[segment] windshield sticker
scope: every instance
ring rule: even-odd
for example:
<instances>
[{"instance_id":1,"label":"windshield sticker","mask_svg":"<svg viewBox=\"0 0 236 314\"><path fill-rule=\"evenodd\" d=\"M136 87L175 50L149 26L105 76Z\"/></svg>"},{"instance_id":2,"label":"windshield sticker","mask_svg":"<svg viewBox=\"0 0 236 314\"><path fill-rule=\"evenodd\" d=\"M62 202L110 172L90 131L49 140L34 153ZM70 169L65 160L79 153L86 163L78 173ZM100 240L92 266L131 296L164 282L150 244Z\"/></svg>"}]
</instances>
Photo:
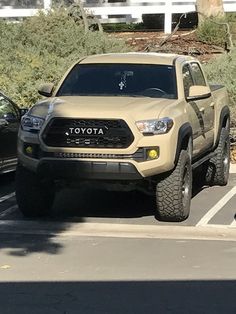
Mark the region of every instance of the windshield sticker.
<instances>
[{"instance_id":1,"label":"windshield sticker","mask_svg":"<svg viewBox=\"0 0 236 314\"><path fill-rule=\"evenodd\" d=\"M119 84L120 90L123 90L123 88L126 88L126 73L124 73L121 78L121 82Z\"/></svg>"},{"instance_id":2,"label":"windshield sticker","mask_svg":"<svg viewBox=\"0 0 236 314\"><path fill-rule=\"evenodd\" d=\"M120 90L123 90L124 87L126 87L126 85L122 80L119 84Z\"/></svg>"}]
</instances>

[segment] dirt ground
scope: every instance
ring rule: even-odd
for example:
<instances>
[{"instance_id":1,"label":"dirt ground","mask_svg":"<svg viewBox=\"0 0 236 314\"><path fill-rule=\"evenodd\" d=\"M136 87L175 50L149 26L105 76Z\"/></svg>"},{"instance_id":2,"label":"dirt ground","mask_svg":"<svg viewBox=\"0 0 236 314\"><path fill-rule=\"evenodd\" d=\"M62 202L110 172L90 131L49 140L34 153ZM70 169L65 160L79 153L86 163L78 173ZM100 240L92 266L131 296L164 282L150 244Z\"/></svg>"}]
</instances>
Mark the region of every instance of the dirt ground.
<instances>
[{"instance_id":1,"label":"dirt ground","mask_svg":"<svg viewBox=\"0 0 236 314\"><path fill-rule=\"evenodd\" d=\"M201 41L197 40L196 36L194 31L186 32L180 31L175 34L170 38L162 32L133 32L113 33L109 35L112 36L123 39L130 46L136 51L157 52L161 52L183 54L189 54L193 55L198 58L201 62L205 62L215 56L219 54L225 53L224 48L219 47L212 45L207 44Z\"/></svg>"}]
</instances>

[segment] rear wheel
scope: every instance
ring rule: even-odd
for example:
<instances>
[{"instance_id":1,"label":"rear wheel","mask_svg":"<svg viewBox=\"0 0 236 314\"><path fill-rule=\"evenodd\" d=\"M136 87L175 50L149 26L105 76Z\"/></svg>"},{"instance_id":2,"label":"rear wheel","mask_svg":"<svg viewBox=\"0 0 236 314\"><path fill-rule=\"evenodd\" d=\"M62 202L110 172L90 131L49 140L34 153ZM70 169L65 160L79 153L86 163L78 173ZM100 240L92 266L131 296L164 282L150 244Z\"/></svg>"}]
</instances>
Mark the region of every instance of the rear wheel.
<instances>
[{"instance_id":1,"label":"rear wheel","mask_svg":"<svg viewBox=\"0 0 236 314\"><path fill-rule=\"evenodd\" d=\"M50 213L51 208L54 200L55 194L53 182L43 181L36 174L30 171L21 165L18 165L16 172L16 199L20 210L25 217L35 217L44 216Z\"/></svg>"},{"instance_id":2,"label":"rear wheel","mask_svg":"<svg viewBox=\"0 0 236 314\"><path fill-rule=\"evenodd\" d=\"M206 179L206 183L210 185L218 185L223 186L227 184L228 182L229 175L230 159L230 149L229 132L226 128L222 128L221 132L218 146L215 151L216 155L207 162L205 166Z\"/></svg>"},{"instance_id":3,"label":"rear wheel","mask_svg":"<svg viewBox=\"0 0 236 314\"><path fill-rule=\"evenodd\" d=\"M170 221L177 222L185 220L189 216L191 199L192 189L192 173L191 162L190 157L188 152L183 149L180 153L178 161L176 166L174 170L166 175L164 175L156 185L156 219L163 221Z\"/></svg>"}]
</instances>

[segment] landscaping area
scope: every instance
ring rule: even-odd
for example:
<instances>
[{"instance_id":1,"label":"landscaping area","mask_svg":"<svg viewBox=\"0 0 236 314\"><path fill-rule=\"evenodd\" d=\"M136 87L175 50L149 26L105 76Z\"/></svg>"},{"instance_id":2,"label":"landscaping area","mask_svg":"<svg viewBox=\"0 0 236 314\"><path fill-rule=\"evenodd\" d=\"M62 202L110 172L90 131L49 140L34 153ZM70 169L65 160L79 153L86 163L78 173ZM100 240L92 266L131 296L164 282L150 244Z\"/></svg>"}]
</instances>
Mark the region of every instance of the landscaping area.
<instances>
[{"instance_id":1,"label":"landscaping area","mask_svg":"<svg viewBox=\"0 0 236 314\"><path fill-rule=\"evenodd\" d=\"M39 98L37 88L43 81L57 83L67 68L80 58L87 55L110 52L143 51L168 52L193 55L199 58L203 64L209 80L214 83L224 84L229 92L231 107L231 127L236 128L236 50L232 45L231 41L235 39L236 28L235 23L236 19L235 15L227 16L227 21L206 21L200 29L187 31L179 30L167 37L162 31L144 31L139 30L122 32L113 32L85 31L82 22L69 14L63 9L51 11L46 16L42 11L39 15L24 20L20 23L8 23L4 21L0 21L0 43L1 47L0 54L0 88L22 107L31 107ZM226 22L231 22L233 36L231 39L225 26Z\"/></svg>"}]
</instances>

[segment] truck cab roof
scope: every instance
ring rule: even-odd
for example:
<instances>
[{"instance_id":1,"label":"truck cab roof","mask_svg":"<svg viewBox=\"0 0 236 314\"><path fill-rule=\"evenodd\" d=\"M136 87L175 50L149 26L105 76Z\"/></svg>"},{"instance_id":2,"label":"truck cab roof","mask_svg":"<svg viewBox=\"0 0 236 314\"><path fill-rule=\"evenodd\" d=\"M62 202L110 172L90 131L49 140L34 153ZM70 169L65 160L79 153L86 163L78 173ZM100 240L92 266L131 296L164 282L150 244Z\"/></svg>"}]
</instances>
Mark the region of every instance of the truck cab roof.
<instances>
[{"instance_id":1,"label":"truck cab roof","mask_svg":"<svg viewBox=\"0 0 236 314\"><path fill-rule=\"evenodd\" d=\"M180 62L187 61L195 60L195 59L189 56L173 54L159 53L146 53L132 52L130 53L112 53L108 54L92 55L87 57L80 61L81 64L96 63L126 63L153 64L174 65L175 62L179 59Z\"/></svg>"}]
</instances>

